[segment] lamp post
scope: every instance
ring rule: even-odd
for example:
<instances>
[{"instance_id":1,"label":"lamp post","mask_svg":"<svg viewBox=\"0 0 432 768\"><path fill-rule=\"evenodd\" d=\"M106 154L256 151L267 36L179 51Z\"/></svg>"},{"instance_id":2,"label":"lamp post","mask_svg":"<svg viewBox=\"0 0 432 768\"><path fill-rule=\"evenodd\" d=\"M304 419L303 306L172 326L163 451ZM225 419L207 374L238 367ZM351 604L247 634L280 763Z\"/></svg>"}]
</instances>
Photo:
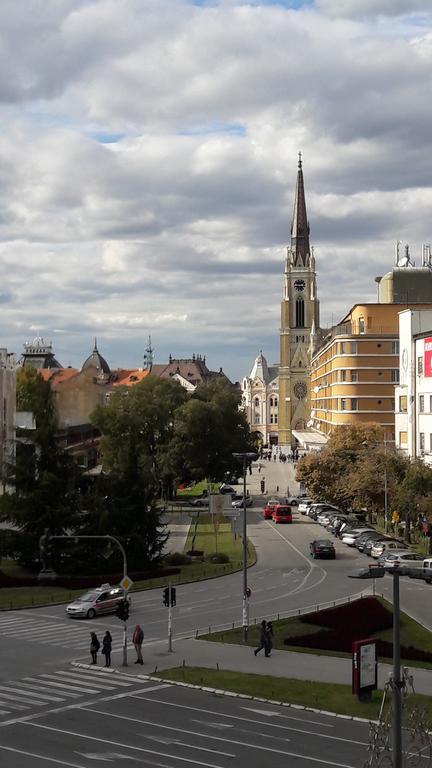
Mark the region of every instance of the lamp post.
<instances>
[{"instance_id":1,"label":"lamp post","mask_svg":"<svg viewBox=\"0 0 432 768\"><path fill-rule=\"evenodd\" d=\"M392 768L402 768L402 704L401 691L402 687L400 661L400 604L399 583L400 575L396 565L391 573L393 578L393 671L391 680L392 700ZM383 567L375 566L369 566L369 568L361 569L349 575L350 578L368 579L383 578L386 572Z\"/></svg>"},{"instance_id":2,"label":"lamp post","mask_svg":"<svg viewBox=\"0 0 432 768\"><path fill-rule=\"evenodd\" d=\"M242 461L243 467L243 524L242 528L243 546L243 586L242 609L243 642L247 642L248 638L249 614L249 600L248 593L247 570L248 551L247 546L247 528L246 505L246 477L247 463L257 458L257 454L252 452L241 452L232 454L234 458Z\"/></svg>"}]
</instances>

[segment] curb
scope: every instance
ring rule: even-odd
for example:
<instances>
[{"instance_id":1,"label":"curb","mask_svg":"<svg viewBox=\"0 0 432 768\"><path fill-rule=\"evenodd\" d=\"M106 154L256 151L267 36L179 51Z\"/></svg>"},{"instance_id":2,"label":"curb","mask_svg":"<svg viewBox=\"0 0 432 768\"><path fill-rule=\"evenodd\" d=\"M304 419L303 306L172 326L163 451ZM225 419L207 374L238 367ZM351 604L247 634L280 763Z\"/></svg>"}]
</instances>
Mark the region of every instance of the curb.
<instances>
[{"instance_id":1,"label":"curb","mask_svg":"<svg viewBox=\"0 0 432 768\"><path fill-rule=\"evenodd\" d=\"M224 696L233 698L237 698L289 708L300 711L310 712L340 719L369 724L377 724L378 721L351 715L337 713L333 712L305 706L251 695L238 693L223 689L212 688L179 681L173 681L168 678L157 677L153 674L143 675L131 675L118 669L112 668L107 669L101 669L96 672L101 675L112 674L117 674L135 680L140 680L160 682L163 681L175 686L204 691L204 692L211 693L216 696ZM72 661L70 665L78 668L96 671L93 665Z\"/></svg>"}]
</instances>

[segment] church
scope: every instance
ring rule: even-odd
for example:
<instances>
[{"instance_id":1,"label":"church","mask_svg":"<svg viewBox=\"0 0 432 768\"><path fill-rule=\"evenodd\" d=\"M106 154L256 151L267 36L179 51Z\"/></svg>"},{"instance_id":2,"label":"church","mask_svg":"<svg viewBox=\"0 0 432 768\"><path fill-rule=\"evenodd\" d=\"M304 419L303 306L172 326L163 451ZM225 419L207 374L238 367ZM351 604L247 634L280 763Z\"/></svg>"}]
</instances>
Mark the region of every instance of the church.
<instances>
[{"instance_id":1,"label":"church","mask_svg":"<svg viewBox=\"0 0 432 768\"><path fill-rule=\"evenodd\" d=\"M264 445L276 444L288 450L297 443L297 433L306 429L310 418L311 402L310 380L312 354L320 337L319 316L319 304L317 296L315 262L314 252L310 245L310 229L307 215L305 191L301 153L299 157L291 230L291 241L287 248L284 269L281 308L280 339L280 366L269 366L261 351L256 359L250 375L244 378L242 384L243 405L252 429Z\"/></svg>"}]
</instances>

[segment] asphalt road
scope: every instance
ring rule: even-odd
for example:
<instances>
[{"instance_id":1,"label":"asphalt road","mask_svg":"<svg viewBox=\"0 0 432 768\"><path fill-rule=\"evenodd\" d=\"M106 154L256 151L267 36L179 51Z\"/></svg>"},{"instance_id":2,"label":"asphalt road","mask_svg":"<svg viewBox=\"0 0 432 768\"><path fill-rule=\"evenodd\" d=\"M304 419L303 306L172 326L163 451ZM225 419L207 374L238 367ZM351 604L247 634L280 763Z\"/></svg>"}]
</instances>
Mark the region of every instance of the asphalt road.
<instances>
[{"instance_id":1,"label":"asphalt road","mask_svg":"<svg viewBox=\"0 0 432 768\"><path fill-rule=\"evenodd\" d=\"M337 557L335 561L310 560L309 541L323 534L322 527L295 512L293 525L277 525L262 519L261 507L248 509L248 535L255 545L258 556L258 564L248 570L248 579L252 592L250 611L251 620L274 617L280 614L356 594L371 587L370 583L349 579L348 575L353 569L371 560L336 540ZM120 649L122 641L122 623L114 616L99 617L93 620L73 620L65 616L64 606L52 606L36 609L0 613L0 682L30 674L49 671L76 658L87 658L90 631L94 630L101 636L108 627L114 638L113 650ZM216 579L184 585L177 588L177 606L174 610L174 637L193 636L196 631L226 625L241 619L242 573L237 573ZM145 630L145 645L157 642L167 636L167 610L162 604L162 590L158 589L134 594L129 627L141 623ZM430 624L430 603L432 586L402 577L401 582L401 605L426 625ZM391 595L392 581L389 576L376 582L378 591Z\"/></svg>"},{"instance_id":2,"label":"asphalt road","mask_svg":"<svg viewBox=\"0 0 432 768\"><path fill-rule=\"evenodd\" d=\"M32 706L33 710L0 720L0 763L8 768L34 768L59 765L77 768L89 768L102 762L120 768L126 761L161 768L178 768L182 766L196 766L206 768L258 768L271 763L272 768L296 766L337 766L341 768L357 768L363 764L367 756L368 728L366 724L240 698L222 697L209 693L152 681L138 680L121 676L81 670L79 675L72 672L66 682L64 674L58 688L40 687L46 696L58 691L64 701Z\"/></svg>"}]
</instances>

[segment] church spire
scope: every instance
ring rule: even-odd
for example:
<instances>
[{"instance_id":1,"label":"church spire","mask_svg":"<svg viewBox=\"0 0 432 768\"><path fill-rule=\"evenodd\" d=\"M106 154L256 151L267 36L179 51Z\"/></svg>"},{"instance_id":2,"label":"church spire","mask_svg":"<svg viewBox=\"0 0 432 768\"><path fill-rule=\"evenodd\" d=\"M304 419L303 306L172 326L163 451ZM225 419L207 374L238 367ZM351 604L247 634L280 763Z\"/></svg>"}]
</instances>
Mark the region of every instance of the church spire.
<instances>
[{"instance_id":1,"label":"church spire","mask_svg":"<svg viewBox=\"0 0 432 768\"><path fill-rule=\"evenodd\" d=\"M293 214L291 229L291 240L292 262L292 266L308 266L310 258L309 231L309 224L307 218L305 195L302 165L302 157L301 152L299 152L297 181Z\"/></svg>"}]
</instances>

